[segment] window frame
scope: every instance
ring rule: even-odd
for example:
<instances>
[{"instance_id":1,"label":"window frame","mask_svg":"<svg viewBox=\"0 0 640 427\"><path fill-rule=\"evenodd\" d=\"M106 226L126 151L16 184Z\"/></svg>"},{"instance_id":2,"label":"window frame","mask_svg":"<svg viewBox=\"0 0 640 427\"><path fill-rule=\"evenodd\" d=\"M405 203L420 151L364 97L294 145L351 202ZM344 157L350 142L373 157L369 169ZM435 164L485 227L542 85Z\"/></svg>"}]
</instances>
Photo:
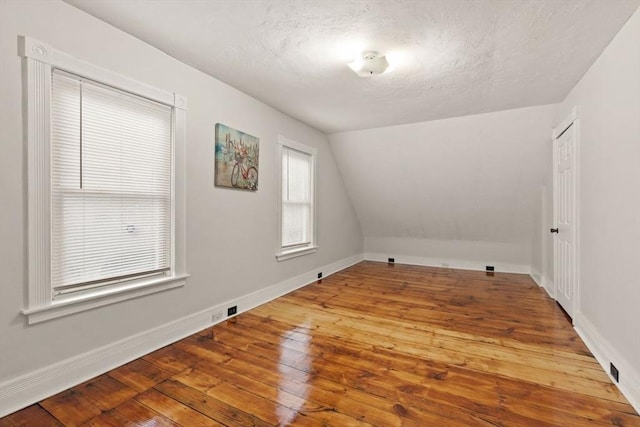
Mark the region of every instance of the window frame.
<instances>
[{"instance_id":1,"label":"window frame","mask_svg":"<svg viewBox=\"0 0 640 427\"><path fill-rule=\"evenodd\" d=\"M313 253L318 250L317 239L317 201L316 197L317 189L317 149L300 143L287 138L278 134L277 151L278 172L277 183L277 236L276 259L281 261ZM282 237L282 224L283 202L282 194L283 188L283 167L282 156L285 148L294 150L309 155L311 159L310 186L310 235L310 243L288 246L283 246Z\"/></svg>"},{"instance_id":2,"label":"window frame","mask_svg":"<svg viewBox=\"0 0 640 427\"><path fill-rule=\"evenodd\" d=\"M23 77L25 110L25 141L27 148L28 226L27 230L28 262L28 306L21 311L32 324L141 296L183 286L188 276L185 271L186 262L185 249L185 184L184 180L185 162L187 99L181 95L161 90L70 56L30 37L19 36L19 54L23 59ZM171 269L165 276L150 278L140 278L94 289L90 289L63 296L54 296L51 277L51 94L53 69L59 69L172 107L171 216Z\"/></svg>"}]
</instances>

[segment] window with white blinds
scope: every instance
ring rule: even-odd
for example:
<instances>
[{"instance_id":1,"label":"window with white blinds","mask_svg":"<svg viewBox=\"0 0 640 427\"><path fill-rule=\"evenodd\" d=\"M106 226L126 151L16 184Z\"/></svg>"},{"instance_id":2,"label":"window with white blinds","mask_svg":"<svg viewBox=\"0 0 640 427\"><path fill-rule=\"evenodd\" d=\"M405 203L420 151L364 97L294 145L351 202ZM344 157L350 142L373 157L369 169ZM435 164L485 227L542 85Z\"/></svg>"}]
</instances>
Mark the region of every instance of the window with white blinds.
<instances>
[{"instance_id":1,"label":"window with white blinds","mask_svg":"<svg viewBox=\"0 0 640 427\"><path fill-rule=\"evenodd\" d=\"M51 110L51 279L54 296L153 275L163 275L171 269L172 247L172 107L54 69L52 79Z\"/></svg>"},{"instance_id":2,"label":"window with white blinds","mask_svg":"<svg viewBox=\"0 0 640 427\"><path fill-rule=\"evenodd\" d=\"M281 187L279 206L280 210L280 234L279 255L288 254L304 251L311 248L315 250L314 201L314 187L315 151L300 144L289 141L281 137L280 147Z\"/></svg>"}]
</instances>

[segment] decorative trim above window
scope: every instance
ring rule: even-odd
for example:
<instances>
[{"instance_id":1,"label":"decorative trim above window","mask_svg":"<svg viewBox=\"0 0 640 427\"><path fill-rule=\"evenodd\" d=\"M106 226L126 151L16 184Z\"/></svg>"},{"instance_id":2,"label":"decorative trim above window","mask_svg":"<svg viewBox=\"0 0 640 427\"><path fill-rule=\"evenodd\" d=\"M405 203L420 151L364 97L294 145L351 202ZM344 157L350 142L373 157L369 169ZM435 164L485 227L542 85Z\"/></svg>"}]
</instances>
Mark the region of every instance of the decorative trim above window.
<instances>
[{"instance_id":1,"label":"decorative trim above window","mask_svg":"<svg viewBox=\"0 0 640 427\"><path fill-rule=\"evenodd\" d=\"M184 285L188 276L185 271L185 231L184 227L185 201L184 185L187 100L183 96L155 88L72 57L30 37L20 36L19 41L19 54L23 57L24 77L24 97L26 104L25 138L27 146L28 190L28 306L21 312L28 316L30 324L139 296ZM170 235L170 249L166 256L169 261L162 265L162 271L153 276L138 275L130 280L118 280L101 287L84 286L77 292L56 292L55 299L52 283L52 143L52 84L54 71L68 73L104 86L110 92L122 91L138 97L143 103L149 100L166 107L171 121L164 129L170 129L170 163L166 163L171 170L166 212L170 215L170 228L165 228Z\"/></svg>"}]
</instances>

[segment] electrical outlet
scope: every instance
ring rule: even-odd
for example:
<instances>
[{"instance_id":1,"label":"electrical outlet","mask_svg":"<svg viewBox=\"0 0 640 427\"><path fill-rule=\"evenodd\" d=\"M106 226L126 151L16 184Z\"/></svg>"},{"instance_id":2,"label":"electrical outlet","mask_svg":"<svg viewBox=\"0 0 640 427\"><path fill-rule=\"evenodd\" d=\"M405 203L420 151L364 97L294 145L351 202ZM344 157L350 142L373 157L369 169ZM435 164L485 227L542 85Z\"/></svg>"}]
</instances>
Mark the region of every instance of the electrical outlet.
<instances>
[{"instance_id":1,"label":"electrical outlet","mask_svg":"<svg viewBox=\"0 0 640 427\"><path fill-rule=\"evenodd\" d=\"M227 312L227 316L231 316L237 314L237 306L231 306L233 307L228 308Z\"/></svg>"},{"instance_id":2,"label":"electrical outlet","mask_svg":"<svg viewBox=\"0 0 640 427\"><path fill-rule=\"evenodd\" d=\"M322 279L323 275L322 271L321 273L320 271L317 275L318 280L319 279Z\"/></svg>"},{"instance_id":3,"label":"electrical outlet","mask_svg":"<svg viewBox=\"0 0 640 427\"><path fill-rule=\"evenodd\" d=\"M212 318L213 322L216 322L221 320L223 316L223 312L215 312L217 313L213 313Z\"/></svg>"},{"instance_id":4,"label":"electrical outlet","mask_svg":"<svg viewBox=\"0 0 640 427\"><path fill-rule=\"evenodd\" d=\"M388 258L388 263L395 263L395 258Z\"/></svg>"},{"instance_id":5,"label":"electrical outlet","mask_svg":"<svg viewBox=\"0 0 640 427\"><path fill-rule=\"evenodd\" d=\"M486 266L486 271L489 272L493 272L495 271L495 267L493 266Z\"/></svg>"},{"instance_id":6,"label":"electrical outlet","mask_svg":"<svg viewBox=\"0 0 640 427\"><path fill-rule=\"evenodd\" d=\"M619 381L619 372L618 370L613 363L610 362L610 373L611 375L615 380L617 384Z\"/></svg>"}]
</instances>

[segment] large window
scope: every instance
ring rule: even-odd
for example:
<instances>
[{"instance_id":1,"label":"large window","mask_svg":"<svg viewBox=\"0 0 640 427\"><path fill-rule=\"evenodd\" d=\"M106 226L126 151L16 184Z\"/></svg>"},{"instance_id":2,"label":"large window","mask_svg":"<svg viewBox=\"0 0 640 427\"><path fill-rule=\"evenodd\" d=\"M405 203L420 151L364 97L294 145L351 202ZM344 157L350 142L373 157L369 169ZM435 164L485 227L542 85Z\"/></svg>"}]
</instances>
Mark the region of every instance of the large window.
<instances>
[{"instance_id":1,"label":"large window","mask_svg":"<svg viewBox=\"0 0 640 427\"><path fill-rule=\"evenodd\" d=\"M316 150L279 136L280 176L280 186L278 206L279 216L279 241L277 255L278 260L282 260L296 256L313 252L317 249L315 227L315 172Z\"/></svg>"},{"instance_id":2,"label":"large window","mask_svg":"<svg viewBox=\"0 0 640 427\"><path fill-rule=\"evenodd\" d=\"M176 182L176 171L184 173L185 98L157 89L75 59L30 38L21 41L26 70L29 212L29 306L23 311L32 323L183 285L186 277L184 270L184 230L174 226L184 218L184 192Z\"/></svg>"},{"instance_id":3,"label":"large window","mask_svg":"<svg viewBox=\"0 0 640 427\"><path fill-rule=\"evenodd\" d=\"M51 216L52 282L54 296L141 277L165 274L171 267L171 222L172 107L103 85L54 69L52 84L51 121Z\"/></svg>"}]
</instances>

